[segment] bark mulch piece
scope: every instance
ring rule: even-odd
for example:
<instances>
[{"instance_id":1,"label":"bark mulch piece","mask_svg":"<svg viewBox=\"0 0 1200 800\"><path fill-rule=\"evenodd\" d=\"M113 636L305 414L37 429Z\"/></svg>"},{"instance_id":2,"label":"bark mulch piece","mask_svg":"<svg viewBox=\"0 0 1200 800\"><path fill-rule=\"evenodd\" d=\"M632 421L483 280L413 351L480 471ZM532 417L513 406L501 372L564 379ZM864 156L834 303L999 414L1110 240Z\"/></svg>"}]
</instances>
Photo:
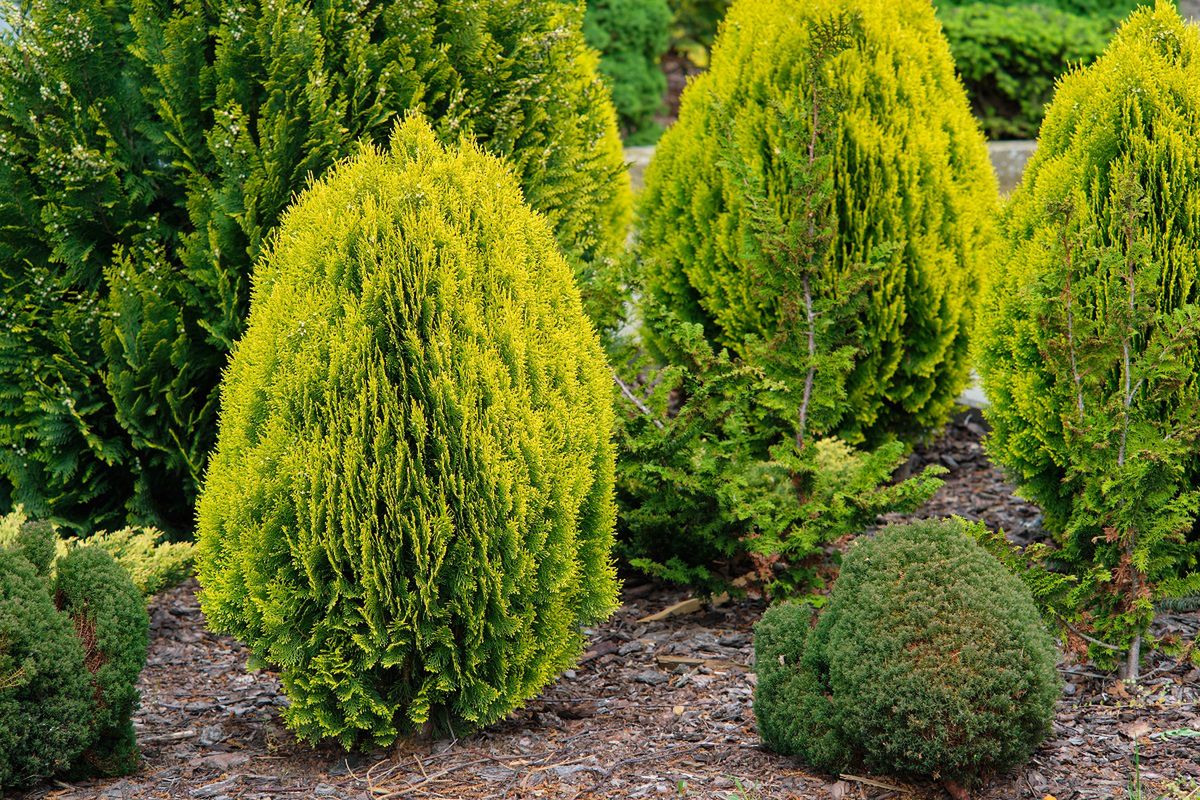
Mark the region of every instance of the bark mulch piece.
<instances>
[{"instance_id":1,"label":"bark mulch piece","mask_svg":"<svg viewBox=\"0 0 1200 800\"><path fill-rule=\"evenodd\" d=\"M28 798L90 799L201 798L212 800L284 798L342 798L364 800L399 798L552 798L556 800L695 798L729 800L944 798L939 787L908 785L887 777L819 775L760 748L753 717L752 629L763 603L745 599L654 622L638 621L687 597L681 591L650 585L627 585L624 605L612 619L589 631L590 645L580 664L522 710L484 732L453 741L405 741L390 749L361 754L297 742L279 718L286 701L273 673L246 671L247 650L231 639L206 632L191 581L152 601L152 643L141 685L144 700L135 720L145 759L138 773L124 779L46 785L24 795ZM1200 739L1171 732L1200 731L1200 671L1156 655L1137 690L1085 667L1063 664L1064 687L1052 735L1026 767L992 779L976 799L1105 800L1124 798L1139 769L1146 799L1200 800L1200 744ZM1013 497L1001 474L982 456L978 418L958 419L942 439L918 451L913 466L937 460L952 471L927 511L931 517L955 513L1006 528L1016 539L1038 535L1037 509ZM1173 633L1194 638L1200 630L1200 613L1165 616L1159 624Z\"/></svg>"}]
</instances>

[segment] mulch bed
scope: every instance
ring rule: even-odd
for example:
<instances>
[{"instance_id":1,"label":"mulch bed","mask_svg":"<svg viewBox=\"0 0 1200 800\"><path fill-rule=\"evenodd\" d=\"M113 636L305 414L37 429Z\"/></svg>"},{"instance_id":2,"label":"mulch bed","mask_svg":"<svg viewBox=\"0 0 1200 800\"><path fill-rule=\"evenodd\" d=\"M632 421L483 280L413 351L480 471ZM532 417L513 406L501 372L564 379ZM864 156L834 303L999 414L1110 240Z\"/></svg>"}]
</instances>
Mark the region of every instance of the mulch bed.
<instances>
[{"instance_id":1,"label":"mulch bed","mask_svg":"<svg viewBox=\"0 0 1200 800\"><path fill-rule=\"evenodd\" d=\"M590 645L580 664L525 708L485 732L454 741L405 741L390 749L361 754L297 742L279 718L286 701L274 674L246 671L247 650L233 640L207 632L190 582L155 599L151 607L152 643L142 682L142 707L135 718L145 761L136 775L117 780L47 785L24 795L28 798L207 798L211 800L326 797L377 800L393 798L713 798L742 800L945 797L937 787L906 785L885 777L819 775L760 748L753 720L752 626L764 608L760 601L741 600L652 623L639 620L687 597L681 591L647 584L626 585L624 605L612 619L590 631ZM1052 736L1024 769L993 778L977 800L1054 797L1058 800L1123 799L1139 770L1146 798L1200 799L1200 738L1165 735L1168 731L1200 730L1200 671L1159 656L1145 668L1149 678L1136 690L1083 666L1063 664L1064 687ZM938 461L952 472L928 509L930 515L960 514L1030 539L1038 534L1037 510L1018 499L982 453L978 417L958 419L941 440L918 450L912 466ZM1200 632L1200 613L1166 616L1159 624L1186 637Z\"/></svg>"}]
</instances>

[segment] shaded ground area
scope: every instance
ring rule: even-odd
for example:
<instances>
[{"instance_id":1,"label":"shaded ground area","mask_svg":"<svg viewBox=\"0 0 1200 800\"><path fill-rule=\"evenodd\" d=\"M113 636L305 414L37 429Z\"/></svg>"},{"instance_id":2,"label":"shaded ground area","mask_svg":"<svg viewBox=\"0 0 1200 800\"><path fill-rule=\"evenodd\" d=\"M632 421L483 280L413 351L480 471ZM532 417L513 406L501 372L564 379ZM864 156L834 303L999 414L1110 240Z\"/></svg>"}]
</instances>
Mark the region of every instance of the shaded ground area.
<instances>
[{"instance_id":1,"label":"shaded ground area","mask_svg":"<svg viewBox=\"0 0 1200 800\"><path fill-rule=\"evenodd\" d=\"M715 798L739 800L944 797L935 787L906 786L885 778L818 775L759 748L753 720L752 625L762 611L761 603L745 600L658 621L638 621L686 597L680 591L648 585L627 586L623 609L591 633L590 648L580 664L529 706L487 732L456 741L406 742L388 750L350 756L331 746L312 748L295 740L279 719L285 701L272 674L246 672L246 650L232 640L206 632L191 582L153 601L151 654L142 680L143 704L136 720L145 760L139 773L126 779L41 787L26 798L207 798L214 800L323 797L380 800L391 798ZM1144 793L1133 797L1200 800L1200 739L1169 732L1200 729L1200 671L1161 657L1148 667L1146 686L1133 694L1112 678L1078 666L1063 665L1065 687L1052 736L1025 769L993 779L978 800L1055 797L1059 800L1124 799L1139 771ZM1001 526L1023 538L1037 533L1037 510L1019 501L981 453L977 420L959 419L942 440L918 452L914 464L938 460L953 471L928 510L935 515L955 513ZM1196 637L1200 613L1165 618L1161 624L1180 635Z\"/></svg>"}]
</instances>

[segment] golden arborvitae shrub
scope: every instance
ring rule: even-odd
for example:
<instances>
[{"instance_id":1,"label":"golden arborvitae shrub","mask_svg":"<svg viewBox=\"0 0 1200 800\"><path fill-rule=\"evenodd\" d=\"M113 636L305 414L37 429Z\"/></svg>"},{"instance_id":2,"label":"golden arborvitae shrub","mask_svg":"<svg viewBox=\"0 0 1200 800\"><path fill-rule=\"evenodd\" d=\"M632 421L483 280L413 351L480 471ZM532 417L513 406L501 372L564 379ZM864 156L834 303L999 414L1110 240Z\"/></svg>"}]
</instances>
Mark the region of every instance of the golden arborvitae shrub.
<instances>
[{"instance_id":1,"label":"golden arborvitae shrub","mask_svg":"<svg viewBox=\"0 0 1200 800\"><path fill-rule=\"evenodd\" d=\"M305 738L386 744L402 733L430 728L461 733L500 719L571 666L583 648L582 624L604 617L615 605L615 574L610 559L614 521L611 376L572 275L547 222L527 206L508 166L471 145L444 150L426 122L412 118L395 131L389 153L366 147L306 191L286 214L277 238L257 268L249 326L223 380L220 435L200 500L197 559L203 609L211 625L245 640L257 658L278 669L290 700L285 719Z\"/></svg>"},{"instance_id":2,"label":"golden arborvitae shrub","mask_svg":"<svg viewBox=\"0 0 1200 800\"><path fill-rule=\"evenodd\" d=\"M856 330L843 331L854 353L841 388L844 398L828 431L854 442L922 431L943 424L969 374L968 347L977 296L991 256L997 194L984 140L955 73L949 48L928 0L742 0L731 7L714 48L711 69L687 87L678 123L660 141L638 206L643 290L652 303L702 327L710 341L752 361L761 343L803 334L804 320L781 295L798 287L764 292L780 272L771 252L795 245L789 257L808 263L816 305L863 299ZM653 310L648 315L650 340L671 357L671 344L656 336ZM783 375L793 394L800 395L802 382ZM768 217L780 233L763 233L761 222Z\"/></svg>"}]
</instances>

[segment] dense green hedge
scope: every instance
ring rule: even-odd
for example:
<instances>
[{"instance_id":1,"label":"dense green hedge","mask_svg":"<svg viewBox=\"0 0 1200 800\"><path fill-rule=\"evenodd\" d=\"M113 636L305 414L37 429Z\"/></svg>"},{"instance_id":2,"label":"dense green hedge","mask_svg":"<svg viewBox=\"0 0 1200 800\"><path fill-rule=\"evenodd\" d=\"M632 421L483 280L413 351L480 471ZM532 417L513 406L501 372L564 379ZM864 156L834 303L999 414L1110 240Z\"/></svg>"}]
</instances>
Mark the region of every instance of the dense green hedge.
<instances>
[{"instance_id":1,"label":"dense green hedge","mask_svg":"<svg viewBox=\"0 0 1200 800\"><path fill-rule=\"evenodd\" d=\"M1043 8L1081 15L1096 17L1101 16L1113 19L1122 18L1140 5L1153 5L1154 0L987 0L987 4L998 7L1015 8L1038 6ZM981 0L933 0L933 4L940 9L977 5Z\"/></svg>"},{"instance_id":2,"label":"dense green hedge","mask_svg":"<svg viewBox=\"0 0 1200 800\"><path fill-rule=\"evenodd\" d=\"M661 133L661 125L653 118L663 110L667 81L659 61L669 47L671 12L666 0L588 0L584 26L585 36L589 44L601 52L600 70L610 85L626 145L652 144Z\"/></svg>"},{"instance_id":3,"label":"dense green hedge","mask_svg":"<svg viewBox=\"0 0 1200 800\"><path fill-rule=\"evenodd\" d=\"M1116 24L1105 15L1088 16L1039 5L1002 5L994 3L978 3L940 9L939 15L974 112L990 139L1035 138L1046 104L1051 98L1058 78L1073 67L1091 62L1103 49Z\"/></svg>"},{"instance_id":4,"label":"dense green hedge","mask_svg":"<svg viewBox=\"0 0 1200 800\"><path fill-rule=\"evenodd\" d=\"M810 607L786 604L770 608L756 628L755 661L758 678L754 708L761 735L768 746L836 775L855 768L973 785L986 775L1024 762L1048 733L1060 688L1055 649L1027 588L967 535L969 527L958 519L887 528L850 546L840 574L814 628Z\"/></svg>"},{"instance_id":5,"label":"dense green hedge","mask_svg":"<svg viewBox=\"0 0 1200 800\"><path fill-rule=\"evenodd\" d=\"M1045 118L1037 151L1004 214L1005 246L993 292L981 318L978 364L991 405L986 412L993 428L987 447L992 458L1007 469L1022 493L1043 507L1046 526L1059 537L1061 551L1041 554L1052 560L1051 576L1068 577L1047 585L1048 601L1070 621L1132 655L1127 669L1136 674L1138 639L1154 614L1154 603L1200 593L1200 532L1194 524L1200 507L1200 465L1195 414L1200 405L1200 269L1200 206L1194 189L1200 182L1200 33L1166 3L1133 15L1093 66L1064 77Z\"/></svg>"},{"instance_id":6,"label":"dense green hedge","mask_svg":"<svg viewBox=\"0 0 1200 800\"><path fill-rule=\"evenodd\" d=\"M389 154L365 148L299 197L257 269L249 329L236 348L223 385L220 435L200 500L197 557L202 606L210 626L245 639L256 657L278 669L290 702L284 717L303 738L387 744L401 734L432 729L459 735L503 717L571 665L583 649L582 625L603 617L615 606L616 580L610 557L614 519L611 374L547 220L528 208L508 166L472 146L444 151L426 122L414 118L396 129Z\"/></svg>"},{"instance_id":7,"label":"dense green hedge","mask_svg":"<svg viewBox=\"0 0 1200 800\"><path fill-rule=\"evenodd\" d=\"M10 8L13 33L0 48L0 481L0 498L82 533L143 523L182 533L191 528L196 491L216 429L216 387L230 348L244 328L251 266L293 195L362 140L381 141L407 109L422 109L447 141L471 135L491 152L508 158L531 205L547 216L586 289L624 245L630 197L614 110L582 32L582 6L557 0L445 0L430 3L195 0L36 0ZM584 300L600 315L600 300L588 293Z\"/></svg>"}]
</instances>

